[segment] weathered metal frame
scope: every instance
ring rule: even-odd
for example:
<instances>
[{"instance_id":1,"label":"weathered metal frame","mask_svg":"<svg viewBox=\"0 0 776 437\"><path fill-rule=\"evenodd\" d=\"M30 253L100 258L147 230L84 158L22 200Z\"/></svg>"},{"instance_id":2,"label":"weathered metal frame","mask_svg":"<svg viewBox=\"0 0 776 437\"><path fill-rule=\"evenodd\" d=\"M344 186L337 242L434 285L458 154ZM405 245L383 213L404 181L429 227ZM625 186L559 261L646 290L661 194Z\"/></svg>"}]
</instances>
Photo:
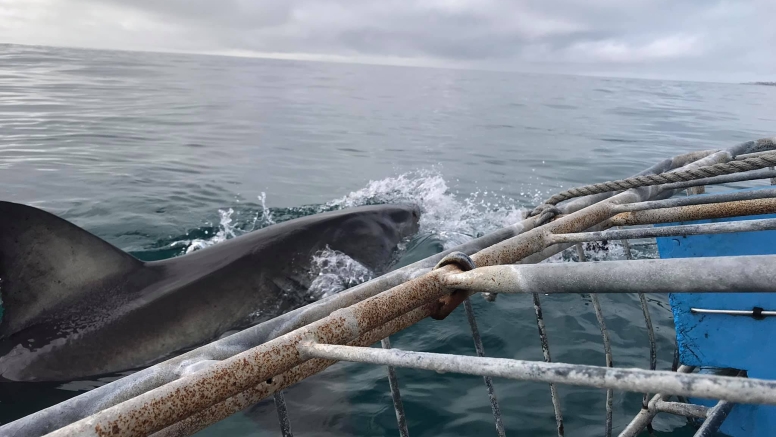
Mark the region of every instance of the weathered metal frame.
<instances>
[{"instance_id":1,"label":"weathered metal frame","mask_svg":"<svg viewBox=\"0 0 776 437\"><path fill-rule=\"evenodd\" d=\"M449 274L439 279L450 289L465 289L475 292L487 292L504 294L533 293L553 294L562 293L587 293L594 294L615 293L697 293L712 292L721 293L776 292L776 255L753 255L748 256L714 257L674 259L648 259L628 261L611 261L591 263L586 265L549 263L545 264L485 266L472 271Z\"/></svg>"},{"instance_id":2,"label":"weathered metal frame","mask_svg":"<svg viewBox=\"0 0 776 437\"><path fill-rule=\"evenodd\" d=\"M736 403L750 403L776 405L776 381L747 378L690 373L686 374L667 371L653 371L638 369L625 369L561 363L550 363L499 358L480 357L397 350L384 350L373 348L333 345L309 341L299 343L298 347L303 357L356 362L428 370L445 373L458 373L539 382L557 382L568 385L638 392L658 392L671 395L725 400Z\"/></svg>"},{"instance_id":3,"label":"weathered metal frame","mask_svg":"<svg viewBox=\"0 0 776 437\"><path fill-rule=\"evenodd\" d=\"M281 388L320 371L334 361L310 360L299 351L309 343L365 345L374 343L428 316L442 318L472 294L473 290L451 292L445 279L462 273L453 265L429 271L444 253L398 270L376 280L198 349L1 428L2 435L15 430L34 436L31 426L42 433L68 424L50 435L143 435L154 432L158 435L185 435L276 392ZM535 262L571 246L568 241L552 241L553 236L624 225L654 223L694 219L776 212L776 200L759 197L734 197L720 209L719 203L663 201L658 210L625 210L632 205L670 197L678 188L757 179L776 175L773 171L758 170L694 181L635 189L619 193L605 193L572 200L559 207L560 216L550 223L544 223L551 215L530 218L456 249L471 254L477 266ZM758 153L759 143L747 142L725 151L694 152L661 162L640 174L657 173L697 167L734 160L743 153ZM546 343L538 294L534 291L537 321L544 350ZM563 435L562 417L554 396L559 435ZM650 386L647 391L661 392L659 386ZM551 361L548 345L544 361ZM645 307L645 317L649 326L648 312Z\"/></svg>"}]
</instances>

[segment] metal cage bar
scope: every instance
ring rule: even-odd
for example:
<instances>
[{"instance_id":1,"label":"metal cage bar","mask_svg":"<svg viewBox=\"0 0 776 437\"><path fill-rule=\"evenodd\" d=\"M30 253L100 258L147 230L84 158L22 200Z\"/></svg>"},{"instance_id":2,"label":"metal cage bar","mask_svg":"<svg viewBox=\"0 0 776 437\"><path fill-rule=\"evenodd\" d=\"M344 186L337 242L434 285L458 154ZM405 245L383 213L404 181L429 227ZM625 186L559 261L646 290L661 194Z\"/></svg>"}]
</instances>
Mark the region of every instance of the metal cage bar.
<instances>
[{"instance_id":1,"label":"metal cage bar","mask_svg":"<svg viewBox=\"0 0 776 437\"><path fill-rule=\"evenodd\" d=\"M305 357L386 365L427 370L504 378L540 382L551 382L597 388L607 388L635 392L656 392L673 395L717 399L740 403L776 405L776 381L748 378L699 374L685 374L667 371L651 371L640 369L626 369L559 363L549 363L508 359L406 351L396 349L386 350L371 348L325 344L306 341L298 344L298 350Z\"/></svg>"},{"instance_id":2,"label":"metal cage bar","mask_svg":"<svg viewBox=\"0 0 776 437\"><path fill-rule=\"evenodd\" d=\"M394 367L390 366L387 366L389 384L394 408L396 416L400 437L409 437L409 433L402 401L398 381ZM381 347L384 349L391 349L391 345L389 337L387 337L381 340Z\"/></svg>"},{"instance_id":3,"label":"metal cage bar","mask_svg":"<svg viewBox=\"0 0 776 437\"><path fill-rule=\"evenodd\" d=\"M284 437L293 437L284 396L282 390L278 390L273 395L280 426L281 434Z\"/></svg>"},{"instance_id":4,"label":"metal cage bar","mask_svg":"<svg viewBox=\"0 0 776 437\"><path fill-rule=\"evenodd\" d=\"M505 432L498 401L492 381L491 376L483 376L484 381L487 389L495 424L497 435L501 437L505 437ZM485 356L484 348L477 324L474 312L470 299L467 298L464 302L465 313L471 330L477 356L481 357Z\"/></svg>"},{"instance_id":5,"label":"metal cage bar","mask_svg":"<svg viewBox=\"0 0 776 437\"><path fill-rule=\"evenodd\" d=\"M613 359L608 331L607 330L605 320L598 295L594 293L589 295L590 297L599 326L601 332L604 350L606 367L613 368ZM613 390L609 387L606 391L606 408L605 431L604 433L605 437L610 437L612 432L612 416ZM577 244L576 247L577 254L579 258L579 262L586 262L587 260L581 244Z\"/></svg>"}]
</instances>

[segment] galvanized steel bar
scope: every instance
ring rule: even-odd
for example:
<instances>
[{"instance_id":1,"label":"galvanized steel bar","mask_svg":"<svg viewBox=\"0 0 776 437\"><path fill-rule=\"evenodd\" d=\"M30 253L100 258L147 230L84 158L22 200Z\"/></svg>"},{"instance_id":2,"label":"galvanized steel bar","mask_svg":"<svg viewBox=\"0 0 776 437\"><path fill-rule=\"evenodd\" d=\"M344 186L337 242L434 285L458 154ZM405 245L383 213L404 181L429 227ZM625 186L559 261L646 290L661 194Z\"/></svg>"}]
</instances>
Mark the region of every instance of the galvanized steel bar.
<instances>
[{"instance_id":1,"label":"galvanized steel bar","mask_svg":"<svg viewBox=\"0 0 776 437\"><path fill-rule=\"evenodd\" d=\"M608 222L608 227L639 225L699 220L717 218L725 218L752 215L771 214L776 212L776 199L767 198L765 199L748 200L715 204L692 205L679 207L621 213L614 216Z\"/></svg>"},{"instance_id":2,"label":"galvanized steel bar","mask_svg":"<svg viewBox=\"0 0 776 437\"><path fill-rule=\"evenodd\" d=\"M629 204L617 205L614 209L616 213L648 210L702 204L718 203L776 197L776 188L764 188L762 189L747 191L736 191L717 194L711 194L703 196L691 196L633 203Z\"/></svg>"},{"instance_id":3,"label":"galvanized steel bar","mask_svg":"<svg viewBox=\"0 0 776 437\"><path fill-rule=\"evenodd\" d=\"M691 313L706 314L731 315L742 316L757 317L776 316L776 311L758 309L760 310L739 310L717 309L709 309L691 308Z\"/></svg>"},{"instance_id":4,"label":"galvanized steel bar","mask_svg":"<svg viewBox=\"0 0 776 437\"><path fill-rule=\"evenodd\" d=\"M656 349L657 349L654 331L645 294L643 293L637 293L647 329L650 351L650 361L649 370L655 370L657 363ZM633 260L630 244L628 239L623 239L621 242L627 260ZM642 400L642 407L647 408L650 395L649 393L644 393Z\"/></svg>"},{"instance_id":5,"label":"galvanized steel bar","mask_svg":"<svg viewBox=\"0 0 776 437\"><path fill-rule=\"evenodd\" d=\"M708 413L707 419L703 423L693 437L713 437L717 436L719 429L731 411L735 404L724 400L722 400L715 405Z\"/></svg>"},{"instance_id":6,"label":"galvanized steel bar","mask_svg":"<svg viewBox=\"0 0 776 437\"><path fill-rule=\"evenodd\" d=\"M408 429L406 421L406 417L401 398L399 385L395 370L395 368L391 366L387 366L389 385L397 421L400 437L408 437L409 435ZM391 349L391 345L389 337L387 337L381 340L381 347L384 349Z\"/></svg>"},{"instance_id":7,"label":"galvanized steel bar","mask_svg":"<svg viewBox=\"0 0 776 437\"><path fill-rule=\"evenodd\" d=\"M271 377L271 381L266 381L227 400L195 414L152 435L152 437L183 437L191 435L213 423L217 422L258 402L270 395L275 391L282 389L297 383L333 365L336 361L317 359L309 360L285 373ZM387 323L376 329L369 332L349 344L355 346L369 346L428 317L434 307L428 305L412 311Z\"/></svg>"},{"instance_id":8,"label":"galvanized steel bar","mask_svg":"<svg viewBox=\"0 0 776 437\"><path fill-rule=\"evenodd\" d=\"M763 155L767 155L771 153L773 151L769 150L763 150L761 151L755 152L738 155L735 158L735 160L744 160L750 158L757 157Z\"/></svg>"},{"instance_id":9,"label":"galvanized steel bar","mask_svg":"<svg viewBox=\"0 0 776 437\"><path fill-rule=\"evenodd\" d=\"M641 431L648 427L655 416L657 415L658 411L653 405L662 401L665 396L666 395L658 393L652 399L649 403L649 406L643 408L617 437L634 437L641 433ZM695 367L682 365L676 371L676 373L683 374L691 373Z\"/></svg>"},{"instance_id":10,"label":"galvanized steel bar","mask_svg":"<svg viewBox=\"0 0 776 437\"><path fill-rule=\"evenodd\" d=\"M281 434L284 437L293 437L293 433L292 433L286 405L284 397L282 390L278 390L273 395L280 426Z\"/></svg>"},{"instance_id":11,"label":"galvanized steel bar","mask_svg":"<svg viewBox=\"0 0 776 437\"><path fill-rule=\"evenodd\" d=\"M671 190L687 188L698 186L716 185L755 180L771 178L776 177L776 171L772 169L762 169L705 178L688 181L667 184L660 186L664 189Z\"/></svg>"},{"instance_id":12,"label":"galvanized steel bar","mask_svg":"<svg viewBox=\"0 0 776 437\"><path fill-rule=\"evenodd\" d=\"M505 437L505 432L501 415L500 409L491 378L488 375L483 377L486 386L494 418L497 435L501 437ZM481 357L485 357L484 347L479 332L473 308L470 299L467 298L464 302L465 313L471 330L477 356Z\"/></svg>"},{"instance_id":13,"label":"galvanized steel bar","mask_svg":"<svg viewBox=\"0 0 776 437\"><path fill-rule=\"evenodd\" d=\"M532 293L534 307L541 347L543 353L544 361L548 363L552 362L546 330L543 318L543 314L539 295L536 293ZM549 385L550 389L551 399L553 406L556 423L556 430L559 437L563 437L565 433L561 408L559 398L555 384L551 382Z\"/></svg>"},{"instance_id":14,"label":"galvanized steel bar","mask_svg":"<svg viewBox=\"0 0 776 437\"><path fill-rule=\"evenodd\" d=\"M680 416L705 419L709 411L709 408L704 406L687 403L677 402L668 402L660 400L652 404L656 412L663 412Z\"/></svg>"},{"instance_id":15,"label":"galvanized steel bar","mask_svg":"<svg viewBox=\"0 0 776 437\"><path fill-rule=\"evenodd\" d=\"M310 340L298 343L299 352L305 357L357 362L444 372L496 377L537 382L551 382L597 388L606 388L634 392L657 392L674 395L725 400L738 403L776 405L776 381L701 374L682 374L666 371L651 371L640 369L626 369L559 363L549 363L508 359L406 351L395 349L387 350L316 343Z\"/></svg>"},{"instance_id":16,"label":"galvanized steel bar","mask_svg":"<svg viewBox=\"0 0 776 437\"><path fill-rule=\"evenodd\" d=\"M580 264L576 263L520 265L509 265L481 267L471 271L445 275L442 280L449 288L504 293L634 293L640 292L659 293L744 292L776 292L776 255L751 255L745 256L670 259L651 259L628 261L611 261Z\"/></svg>"},{"instance_id":17,"label":"galvanized steel bar","mask_svg":"<svg viewBox=\"0 0 776 437\"><path fill-rule=\"evenodd\" d=\"M694 224L670 226L605 230L607 231L575 233L555 235L549 238L549 244L572 243L577 243L593 241L608 240L650 238L674 236L731 233L776 230L776 219L757 219L729 222Z\"/></svg>"},{"instance_id":18,"label":"galvanized steel bar","mask_svg":"<svg viewBox=\"0 0 776 437\"><path fill-rule=\"evenodd\" d=\"M613 359L609 337L599 299L597 294L589 294L601 332L604 349L606 367L610 368L613 367ZM606 402L605 437L610 437L612 430L612 414L613 392L610 387L606 392ZM587 260L581 244L576 244L576 250L579 258L579 262L586 262Z\"/></svg>"}]
</instances>

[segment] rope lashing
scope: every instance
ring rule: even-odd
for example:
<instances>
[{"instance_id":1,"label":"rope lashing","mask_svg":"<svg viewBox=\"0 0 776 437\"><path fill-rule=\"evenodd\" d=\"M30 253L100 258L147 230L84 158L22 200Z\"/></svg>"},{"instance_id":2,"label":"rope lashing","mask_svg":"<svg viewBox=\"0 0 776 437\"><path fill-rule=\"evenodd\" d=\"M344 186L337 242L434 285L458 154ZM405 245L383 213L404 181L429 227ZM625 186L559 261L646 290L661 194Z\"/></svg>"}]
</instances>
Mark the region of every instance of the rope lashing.
<instances>
[{"instance_id":1,"label":"rope lashing","mask_svg":"<svg viewBox=\"0 0 776 437\"><path fill-rule=\"evenodd\" d=\"M528 216L533 216L544 213L549 205L556 205L561 202L573 198L616 191L621 191L636 188L688 181L710 177L749 171L776 166L776 152L736 161L732 161L680 171L638 176L615 181L609 181L570 189L554 195L532 211Z\"/></svg>"}]
</instances>

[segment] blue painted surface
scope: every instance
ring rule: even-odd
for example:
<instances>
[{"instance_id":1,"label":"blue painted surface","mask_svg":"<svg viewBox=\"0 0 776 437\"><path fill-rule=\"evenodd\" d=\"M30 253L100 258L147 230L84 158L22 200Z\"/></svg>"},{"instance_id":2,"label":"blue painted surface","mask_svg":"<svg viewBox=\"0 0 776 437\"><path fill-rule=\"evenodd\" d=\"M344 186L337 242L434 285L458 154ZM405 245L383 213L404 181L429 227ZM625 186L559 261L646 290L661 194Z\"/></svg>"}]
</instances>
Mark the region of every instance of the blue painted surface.
<instances>
[{"instance_id":1,"label":"blue painted surface","mask_svg":"<svg viewBox=\"0 0 776 437\"><path fill-rule=\"evenodd\" d=\"M749 377L776 380L776 317L770 317L760 320L745 316L694 314L690 313L690 308L749 310L757 306L767 310L776 310L776 295L765 293L696 293L670 295L670 301L673 311L681 362L688 365L747 370ZM776 230L746 233L688 236L657 238L660 258L710 257L717 256L776 254ZM776 435L776 407L738 405L733 409L720 430L733 437L769 436ZM776 218L776 214L737 218L694 221L680 224L732 221L761 218ZM695 404L714 405L715 401L691 399Z\"/></svg>"}]
</instances>

